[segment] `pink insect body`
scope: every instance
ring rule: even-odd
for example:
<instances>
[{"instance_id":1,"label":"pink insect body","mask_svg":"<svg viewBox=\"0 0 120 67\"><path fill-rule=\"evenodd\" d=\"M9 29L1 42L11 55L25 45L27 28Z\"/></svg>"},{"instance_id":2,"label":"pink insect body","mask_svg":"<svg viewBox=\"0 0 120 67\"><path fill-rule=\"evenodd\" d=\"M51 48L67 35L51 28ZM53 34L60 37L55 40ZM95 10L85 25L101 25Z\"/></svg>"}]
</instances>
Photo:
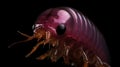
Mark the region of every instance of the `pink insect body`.
<instances>
[{"instance_id":1,"label":"pink insect body","mask_svg":"<svg viewBox=\"0 0 120 67\"><path fill-rule=\"evenodd\" d=\"M18 32L24 36L28 37L28 39L26 40L14 43L14 44L28 41L33 39L36 38L38 39L38 41L37 45L34 46L31 52L26 55L26 57L29 57L32 53L36 51L37 48L41 45L46 45L48 42L48 44L53 46L49 51L42 55L37 57L36 59L41 60L45 59L46 57L50 57L50 59L54 62L56 62L59 58L63 57L64 61L66 64L70 64L74 65L78 67L108 67L110 66L106 63L108 60L108 54L106 46L106 44L102 35L101 34L91 21L87 18L81 13L74 9L67 7L61 7L57 8L52 8L47 10L40 15L35 23L33 27L34 27L33 33L34 32L33 36L30 36L20 32Z\"/></svg>"}]
</instances>

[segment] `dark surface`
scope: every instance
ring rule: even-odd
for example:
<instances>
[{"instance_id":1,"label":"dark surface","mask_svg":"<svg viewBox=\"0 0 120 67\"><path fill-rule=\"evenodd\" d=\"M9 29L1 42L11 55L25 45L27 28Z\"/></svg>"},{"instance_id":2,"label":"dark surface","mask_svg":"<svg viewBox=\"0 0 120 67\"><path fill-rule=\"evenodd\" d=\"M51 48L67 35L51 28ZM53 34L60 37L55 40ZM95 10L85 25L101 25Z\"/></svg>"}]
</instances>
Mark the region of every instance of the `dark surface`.
<instances>
[{"instance_id":1,"label":"dark surface","mask_svg":"<svg viewBox=\"0 0 120 67\"><path fill-rule=\"evenodd\" d=\"M22 36L17 33L18 30L29 35L32 35L32 26L40 13L49 8L54 7L58 7L65 6L74 8L80 11L92 21L98 28L101 32L105 38L108 47L110 52L111 62L110 64L114 67L113 64L114 60L115 61L113 56L115 55L114 50L113 52L115 45L114 47L113 32L113 23L112 16L113 14L111 10L114 10L114 7L112 8L109 2L99 1L83 1L85 2L81 1L73 0L62 1L58 1L56 0L56 2L51 0L50 1L38 2L33 2L29 3L25 2L18 2L12 3L7 7L9 7L8 14L9 12L8 18L9 22L7 22L8 26L8 27L11 32L7 32L9 33L7 41L8 45L9 45L14 42L25 39L26 38ZM7 64L9 64L9 66L16 66L14 67L23 66L40 67L48 66L55 67L65 67L65 66L62 61L62 59L58 60L58 62L56 63L50 63L52 62L48 59L46 59L42 61L36 61L35 58L41 54L45 52L45 51L42 47L33 54L30 58L26 58L24 57L32 48L36 43L36 40L33 41L17 45L12 47L13 48L8 49L8 55ZM47 49L49 48L44 48ZM115 25L115 22L114 23Z\"/></svg>"}]
</instances>

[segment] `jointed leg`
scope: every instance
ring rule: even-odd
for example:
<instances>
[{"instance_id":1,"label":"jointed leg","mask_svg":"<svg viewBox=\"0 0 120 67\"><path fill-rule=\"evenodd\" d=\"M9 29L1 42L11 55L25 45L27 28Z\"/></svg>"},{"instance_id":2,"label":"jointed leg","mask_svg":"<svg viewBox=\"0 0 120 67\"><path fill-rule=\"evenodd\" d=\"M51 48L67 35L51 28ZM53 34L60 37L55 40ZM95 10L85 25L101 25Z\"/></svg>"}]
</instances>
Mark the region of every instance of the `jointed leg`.
<instances>
[{"instance_id":1,"label":"jointed leg","mask_svg":"<svg viewBox=\"0 0 120 67\"><path fill-rule=\"evenodd\" d=\"M93 57L96 59L94 59L95 63L95 66L98 67L111 67L109 65L101 61L101 59L97 56Z\"/></svg>"},{"instance_id":2,"label":"jointed leg","mask_svg":"<svg viewBox=\"0 0 120 67\"><path fill-rule=\"evenodd\" d=\"M36 58L38 60L44 60L46 57L50 56L51 51L48 51L48 52Z\"/></svg>"},{"instance_id":3,"label":"jointed leg","mask_svg":"<svg viewBox=\"0 0 120 67\"><path fill-rule=\"evenodd\" d=\"M81 53L83 58L84 63L83 67L88 67L88 59L84 51L82 50L84 49L81 49Z\"/></svg>"},{"instance_id":4,"label":"jointed leg","mask_svg":"<svg viewBox=\"0 0 120 67\"><path fill-rule=\"evenodd\" d=\"M97 56L95 56L96 60L96 64L94 64L98 67L103 67L103 63L99 57Z\"/></svg>"},{"instance_id":5,"label":"jointed leg","mask_svg":"<svg viewBox=\"0 0 120 67\"><path fill-rule=\"evenodd\" d=\"M64 62L65 64L69 64L70 63L69 61L69 57L68 53L69 55L70 46L68 46L64 45L65 49L64 55L63 58L64 58Z\"/></svg>"},{"instance_id":6,"label":"jointed leg","mask_svg":"<svg viewBox=\"0 0 120 67\"><path fill-rule=\"evenodd\" d=\"M32 53L36 51L39 46L44 43L44 40L38 43L38 44L34 46L30 53L29 53L24 57L29 57Z\"/></svg>"},{"instance_id":7,"label":"jointed leg","mask_svg":"<svg viewBox=\"0 0 120 67\"><path fill-rule=\"evenodd\" d=\"M19 41L14 43L7 47L9 48L15 45L16 44L17 44L29 41L33 39L34 37L35 36L30 36L26 34L22 33L19 31L17 32L24 36L28 38L27 39L22 41Z\"/></svg>"},{"instance_id":8,"label":"jointed leg","mask_svg":"<svg viewBox=\"0 0 120 67\"><path fill-rule=\"evenodd\" d=\"M69 64L70 62L69 61L69 57L67 56L62 57L64 58L64 62L65 64Z\"/></svg>"},{"instance_id":9,"label":"jointed leg","mask_svg":"<svg viewBox=\"0 0 120 67\"><path fill-rule=\"evenodd\" d=\"M34 46L30 53L29 53L24 57L29 57L32 53L36 51L39 46L43 44L44 45L49 42L50 42L50 32L46 32L45 36L45 40L41 41L42 42L36 43L38 44ZM36 37L40 37L38 39L38 42L40 38L41 40L42 35L40 35ZM47 56L47 54L44 55Z\"/></svg>"},{"instance_id":10,"label":"jointed leg","mask_svg":"<svg viewBox=\"0 0 120 67\"><path fill-rule=\"evenodd\" d=\"M24 36L30 38L28 37L32 37L19 31L16 31L19 33Z\"/></svg>"},{"instance_id":11,"label":"jointed leg","mask_svg":"<svg viewBox=\"0 0 120 67\"><path fill-rule=\"evenodd\" d=\"M110 67L110 65L106 64L108 63L103 62L103 66L106 67Z\"/></svg>"}]
</instances>

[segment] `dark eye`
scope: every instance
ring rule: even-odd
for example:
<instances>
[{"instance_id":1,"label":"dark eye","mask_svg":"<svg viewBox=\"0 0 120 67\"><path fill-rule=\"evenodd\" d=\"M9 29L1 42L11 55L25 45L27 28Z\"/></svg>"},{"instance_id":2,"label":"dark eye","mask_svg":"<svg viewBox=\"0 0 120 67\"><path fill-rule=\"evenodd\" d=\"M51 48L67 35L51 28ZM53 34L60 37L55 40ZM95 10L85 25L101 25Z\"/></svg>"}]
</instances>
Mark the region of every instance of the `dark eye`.
<instances>
[{"instance_id":1,"label":"dark eye","mask_svg":"<svg viewBox=\"0 0 120 67\"><path fill-rule=\"evenodd\" d=\"M58 35L61 35L65 33L66 29L65 25L64 24L60 24L59 26L58 24L56 31Z\"/></svg>"}]
</instances>

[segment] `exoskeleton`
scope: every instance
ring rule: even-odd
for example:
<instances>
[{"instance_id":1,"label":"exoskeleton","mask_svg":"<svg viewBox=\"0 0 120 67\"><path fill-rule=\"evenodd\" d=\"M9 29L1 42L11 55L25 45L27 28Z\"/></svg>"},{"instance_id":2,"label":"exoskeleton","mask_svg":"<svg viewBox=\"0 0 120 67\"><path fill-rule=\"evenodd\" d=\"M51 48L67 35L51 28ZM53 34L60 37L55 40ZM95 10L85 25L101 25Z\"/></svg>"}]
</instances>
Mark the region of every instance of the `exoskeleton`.
<instances>
[{"instance_id":1,"label":"exoskeleton","mask_svg":"<svg viewBox=\"0 0 120 67\"><path fill-rule=\"evenodd\" d=\"M42 55L37 57L36 59L38 60L42 60L46 58L46 57L50 57L50 59L54 62L55 62L60 58L62 57L63 58L65 63L68 64L73 64L77 67L109 67L108 63L107 65L108 57L108 52L105 41L103 37L99 31L91 21L80 12L72 8L66 7L59 7L57 8L51 8L40 14L40 15L37 19L34 25L33 26L34 29L33 30L34 34L31 36L28 35L20 32L19 33L24 36L28 38L27 39L22 41L16 42L9 46L10 47L15 44L29 41L35 38L36 38L38 43L35 45L31 51L24 57L28 57L34 52L35 52L40 45L45 45L47 44L53 46L46 53Z\"/></svg>"}]
</instances>

